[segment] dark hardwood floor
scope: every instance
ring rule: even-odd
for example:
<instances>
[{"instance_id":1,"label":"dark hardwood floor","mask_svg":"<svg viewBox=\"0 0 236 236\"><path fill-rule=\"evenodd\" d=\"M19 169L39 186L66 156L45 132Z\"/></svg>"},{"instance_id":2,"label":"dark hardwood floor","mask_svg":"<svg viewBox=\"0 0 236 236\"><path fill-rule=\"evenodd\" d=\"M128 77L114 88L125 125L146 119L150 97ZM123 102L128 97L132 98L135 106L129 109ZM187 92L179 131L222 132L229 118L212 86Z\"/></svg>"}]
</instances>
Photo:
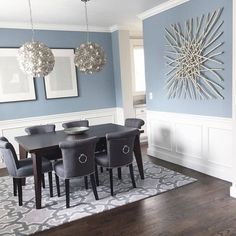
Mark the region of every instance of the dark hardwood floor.
<instances>
[{"instance_id":1,"label":"dark hardwood floor","mask_svg":"<svg viewBox=\"0 0 236 236\"><path fill-rule=\"evenodd\" d=\"M189 169L185 168L150 157L146 157L155 163L198 179L198 181L194 183L153 197L120 207L114 209L109 211L84 218L37 234L47 236L61 236L76 235L115 236L139 235L146 236L171 236L175 235L188 236L221 236L236 235L236 200L229 196L230 183L211 177Z\"/></svg>"}]
</instances>

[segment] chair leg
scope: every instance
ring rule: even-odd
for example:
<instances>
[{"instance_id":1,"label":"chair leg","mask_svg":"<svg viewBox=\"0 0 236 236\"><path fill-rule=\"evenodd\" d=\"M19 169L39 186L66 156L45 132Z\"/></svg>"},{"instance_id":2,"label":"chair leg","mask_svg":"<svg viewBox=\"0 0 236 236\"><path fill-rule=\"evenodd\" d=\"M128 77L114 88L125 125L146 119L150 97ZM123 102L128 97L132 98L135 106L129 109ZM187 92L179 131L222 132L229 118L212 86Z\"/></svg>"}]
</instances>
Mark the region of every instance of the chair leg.
<instances>
[{"instance_id":1,"label":"chair leg","mask_svg":"<svg viewBox=\"0 0 236 236\"><path fill-rule=\"evenodd\" d=\"M60 189L59 178L55 173L56 184L57 190L57 194L59 198L60 196Z\"/></svg>"},{"instance_id":2,"label":"chair leg","mask_svg":"<svg viewBox=\"0 0 236 236\"><path fill-rule=\"evenodd\" d=\"M69 208L70 206L70 198L69 194L70 190L69 183L69 179L65 179L65 184L66 198L66 208Z\"/></svg>"},{"instance_id":3,"label":"chair leg","mask_svg":"<svg viewBox=\"0 0 236 236\"><path fill-rule=\"evenodd\" d=\"M14 177L13 179L13 192L14 196L17 196L17 181Z\"/></svg>"},{"instance_id":4,"label":"chair leg","mask_svg":"<svg viewBox=\"0 0 236 236\"><path fill-rule=\"evenodd\" d=\"M96 186L95 176L96 175L92 174L90 175L90 179L93 191L94 195L96 200L99 200Z\"/></svg>"},{"instance_id":5,"label":"chair leg","mask_svg":"<svg viewBox=\"0 0 236 236\"><path fill-rule=\"evenodd\" d=\"M19 177L19 179L17 179L18 194L18 198L19 206L22 206L22 181Z\"/></svg>"},{"instance_id":6,"label":"chair leg","mask_svg":"<svg viewBox=\"0 0 236 236\"><path fill-rule=\"evenodd\" d=\"M118 179L120 179L121 181L122 176L121 167L120 167L116 170L118 170Z\"/></svg>"},{"instance_id":7,"label":"chair leg","mask_svg":"<svg viewBox=\"0 0 236 236\"><path fill-rule=\"evenodd\" d=\"M48 172L49 185L50 197L53 197L53 185L52 176L52 172Z\"/></svg>"},{"instance_id":8,"label":"chair leg","mask_svg":"<svg viewBox=\"0 0 236 236\"><path fill-rule=\"evenodd\" d=\"M115 195L114 194L113 189L113 170L111 169L109 169L110 182L110 186L111 196Z\"/></svg>"},{"instance_id":9,"label":"chair leg","mask_svg":"<svg viewBox=\"0 0 236 236\"><path fill-rule=\"evenodd\" d=\"M100 167L100 172L103 173L103 167Z\"/></svg>"},{"instance_id":10,"label":"chair leg","mask_svg":"<svg viewBox=\"0 0 236 236\"><path fill-rule=\"evenodd\" d=\"M98 167L99 166L95 165L95 172L96 182L97 186L99 186L99 182L98 171Z\"/></svg>"},{"instance_id":11,"label":"chair leg","mask_svg":"<svg viewBox=\"0 0 236 236\"><path fill-rule=\"evenodd\" d=\"M45 178L43 173L41 177L42 181L42 186L45 190Z\"/></svg>"},{"instance_id":12,"label":"chair leg","mask_svg":"<svg viewBox=\"0 0 236 236\"><path fill-rule=\"evenodd\" d=\"M133 188L136 188L136 185L134 175L132 162L129 166L130 174L132 182Z\"/></svg>"},{"instance_id":13,"label":"chair leg","mask_svg":"<svg viewBox=\"0 0 236 236\"><path fill-rule=\"evenodd\" d=\"M84 177L85 187L87 191L88 188L88 178L89 177L85 176Z\"/></svg>"}]
</instances>

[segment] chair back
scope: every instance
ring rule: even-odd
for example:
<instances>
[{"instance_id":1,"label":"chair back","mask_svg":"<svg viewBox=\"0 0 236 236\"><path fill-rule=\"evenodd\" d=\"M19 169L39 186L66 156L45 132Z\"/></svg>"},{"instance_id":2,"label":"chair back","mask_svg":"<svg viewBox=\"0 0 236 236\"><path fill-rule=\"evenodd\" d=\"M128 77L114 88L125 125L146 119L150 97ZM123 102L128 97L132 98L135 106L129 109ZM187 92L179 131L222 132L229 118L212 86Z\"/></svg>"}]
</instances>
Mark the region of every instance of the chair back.
<instances>
[{"instance_id":1,"label":"chair back","mask_svg":"<svg viewBox=\"0 0 236 236\"><path fill-rule=\"evenodd\" d=\"M14 177L15 176L17 175L17 170L19 166L19 165L16 153L14 148L12 144L4 137L0 137L0 150L2 154L3 158L4 161L9 175Z\"/></svg>"},{"instance_id":2,"label":"chair back","mask_svg":"<svg viewBox=\"0 0 236 236\"><path fill-rule=\"evenodd\" d=\"M42 134L46 133L55 132L55 125L53 124L48 124L44 125L41 125L33 126L25 128L25 132L29 135L38 134Z\"/></svg>"},{"instance_id":3,"label":"chair back","mask_svg":"<svg viewBox=\"0 0 236 236\"><path fill-rule=\"evenodd\" d=\"M75 121L67 122L62 124L62 127L66 129L68 128L79 127L89 127L89 121L87 120L78 120L80 121Z\"/></svg>"},{"instance_id":4,"label":"chair back","mask_svg":"<svg viewBox=\"0 0 236 236\"><path fill-rule=\"evenodd\" d=\"M141 128L145 123L142 119L134 118L127 118L125 121L125 125L126 127L130 127L134 128L141 129Z\"/></svg>"},{"instance_id":5,"label":"chair back","mask_svg":"<svg viewBox=\"0 0 236 236\"><path fill-rule=\"evenodd\" d=\"M134 143L136 135L139 135L139 130L137 129L131 129L133 130L111 133L106 135L107 143L107 153L109 160L109 167L113 168L118 167L119 167L132 163L133 159L133 153Z\"/></svg>"},{"instance_id":6,"label":"chair back","mask_svg":"<svg viewBox=\"0 0 236 236\"><path fill-rule=\"evenodd\" d=\"M81 140L68 141L62 142L59 145L60 149L61 148L63 160L64 173L64 177L66 178L70 178L88 175L94 173L95 171L95 147L98 140L95 136L90 138Z\"/></svg>"}]
</instances>

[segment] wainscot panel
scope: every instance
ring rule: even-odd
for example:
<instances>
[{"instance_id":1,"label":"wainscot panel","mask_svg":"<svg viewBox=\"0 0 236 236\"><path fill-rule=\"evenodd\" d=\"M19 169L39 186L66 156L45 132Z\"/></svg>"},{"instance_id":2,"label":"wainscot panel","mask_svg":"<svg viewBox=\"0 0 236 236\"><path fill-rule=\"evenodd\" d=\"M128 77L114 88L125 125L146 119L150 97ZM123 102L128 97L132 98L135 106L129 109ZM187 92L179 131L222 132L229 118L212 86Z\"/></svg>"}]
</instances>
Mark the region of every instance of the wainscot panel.
<instances>
[{"instance_id":1,"label":"wainscot panel","mask_svg":"<svg viewBox=\"0 0 236 236\"><path fill-rule=\"evenodd\" d=\"M149 144L148 149L148 154L155 157L177 164L220 178L231 182L232 162L232 118L225 118L201 116L185 114L169 113L164 112L148 111L147 113L148 135Z\"/></svg>"},{"instance_id":2,"label":"wainscot panel","mask_svg":"<svg viewBox=\"0 0 236 236\"><path fill-rule=\"evenodd\" d=\"M116 108L111 108L107 109L102 109L79 112L68 113L52 115L47 116L33 117L28 118L0 121L0 135L8 138L15 148L18 156L19 154L19 150L17 142L14 139L14 137L26 134L24 130L27 127L35 125L46 124L52 123L56 125L56 130L60 130L64 128L62 128L62 123L68 121L88 119L91 125L106 123L117 123L116 114L117 111ZM0 159L0 168L4 168L4 164L1 157Z\"/></svg>"}]
</instances>

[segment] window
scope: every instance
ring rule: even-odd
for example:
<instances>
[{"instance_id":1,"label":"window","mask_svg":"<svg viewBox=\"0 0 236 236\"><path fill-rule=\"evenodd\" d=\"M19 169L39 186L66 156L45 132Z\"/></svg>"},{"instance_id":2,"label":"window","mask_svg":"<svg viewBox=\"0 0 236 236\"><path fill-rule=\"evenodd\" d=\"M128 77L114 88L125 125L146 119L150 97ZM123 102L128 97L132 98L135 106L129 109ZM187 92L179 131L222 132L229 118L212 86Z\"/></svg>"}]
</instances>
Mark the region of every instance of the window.
<instances>
[{"instance_id":1,"label":"window","mask_svg":"<svg viewBox=\"0 0 236 236\"><path fill-rule=\"evenodd\" d=\"M144 54L144 50L142 42L142 40L131 40L131 48L132 52L131 53L132 57L133 73L133 93L136 94L141 94L145 93L146 88L145 79L145 73Z\"/></svg>"}]
</instances>

